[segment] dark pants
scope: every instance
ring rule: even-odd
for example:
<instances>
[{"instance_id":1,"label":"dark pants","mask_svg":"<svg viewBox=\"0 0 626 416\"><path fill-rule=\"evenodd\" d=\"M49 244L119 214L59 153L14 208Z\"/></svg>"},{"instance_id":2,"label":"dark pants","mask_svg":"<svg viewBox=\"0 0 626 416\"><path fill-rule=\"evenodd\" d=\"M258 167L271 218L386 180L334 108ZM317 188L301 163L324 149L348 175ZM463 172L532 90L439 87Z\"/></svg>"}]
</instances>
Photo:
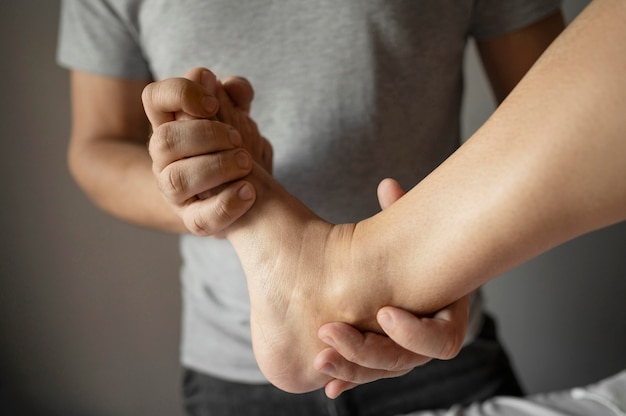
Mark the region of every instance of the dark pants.
<instances>
[{"instance_id":1,"label":"dark pants","mask_svg":"<svg viewBox=\"0 0 626 416\"><path fill-rule=\"evenodd\" d=\"M360 386L343 394L336 400L327 399L322 390L304 394L289 394L267 384L258 385L229 382L190 370L185 370L183 386L184 404L188 415L199 416L243 416L280 415L314 416L389 416L419 410L446 408L458 403L465 404L486 399L495 395L521 396L522 391L517 381L505 351L497 339L494 320L486 316L481 332L472 344L464 348L455 359L447 361L434 360L402 377L382 380Z\"/></svg>"}]
</instances>

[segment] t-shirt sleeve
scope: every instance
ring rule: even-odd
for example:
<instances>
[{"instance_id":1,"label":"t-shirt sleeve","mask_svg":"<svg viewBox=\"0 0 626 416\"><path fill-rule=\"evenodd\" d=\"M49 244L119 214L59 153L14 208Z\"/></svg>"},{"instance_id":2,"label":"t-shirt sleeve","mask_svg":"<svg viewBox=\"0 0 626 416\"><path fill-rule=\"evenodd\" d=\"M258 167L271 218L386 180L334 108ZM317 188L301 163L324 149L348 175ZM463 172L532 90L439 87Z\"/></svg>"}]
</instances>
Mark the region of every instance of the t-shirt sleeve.
<instances>
[{"instance_id":1,"label":"t-shirt sleeve","mask_svg":"<svg viewBox=\"0 0 626 416\"><path fill-rule=\"evenodd\" d=\"M69 69L73 69L108 76L121 78L144 79L152 78L149 65L143 55L137 25L128 9L124 9L112 1L100 0L62 0L57 55L58 64Z\"/></svg>"},{"instance_id":2,"label":"t-shirt sleeve","mask_svg":"<svg viewBox=\"0 0 626 416\"><path fill-rule=\"evenodd\" d=\"M523 28L536 22L559 10L561 4L561 0L477 0L474 7L469 34L477 39L484 39L497 36Z\"/></svg>"}]
</instances>

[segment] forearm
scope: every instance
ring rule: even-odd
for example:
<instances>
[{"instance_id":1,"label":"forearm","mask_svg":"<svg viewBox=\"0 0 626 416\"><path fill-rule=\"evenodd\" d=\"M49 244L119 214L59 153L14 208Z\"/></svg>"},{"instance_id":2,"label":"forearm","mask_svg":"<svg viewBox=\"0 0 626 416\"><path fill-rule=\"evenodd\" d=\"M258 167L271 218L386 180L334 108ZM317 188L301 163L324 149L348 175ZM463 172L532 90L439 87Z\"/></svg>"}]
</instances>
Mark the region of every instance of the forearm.
<instances>
[{"instance_id":1,"label":"forearm","mask_svg":"<svg viewBox=\"0 0 626 416\"><path fill-rule=\"evenodd\" d=\"M141 100L141 92L150 81L146 79L120 79L74 70L71 73L72 121L72 131L68 151L68 163L71 174L86 194L97 206L115 217L134 224L172 232L184 232L181 221L165 203L157 187L146 143L150 134L150 127Z\"/></svg>"},{"instance_id":2,"label":"forearm","mask_svg":"<svg viewBox=\"0 0 626 416\"><path fill-rule=\"evenodd\" d=\"M499 274L567 240L626 218L626 125L623 114L626 108L626 57L624 53L626 7L622 1L596 0L548 51L486 124L454 155L392 207L358 225L355 234L355 262L362 265L361 272L374 269L391 278L397 298L394 304L418 312L434 311Z\"/></svg>"},{"instance_id":3,"label":"forearm","mask_svg":"<svg viewBox=\"0 0 626 416\"><path fill-rule=\"evenodd\" d=\"M187 232L181 220L165 202L157 187L155 177L151 170L151 160L147 151L146 145L138 142L114 138L104 138L99 140L89 141L83 145L70 147L68 163L73 177L95 205L113 216L130 223L166 232L181 233Z\"/></svg>"},{"instance_id":4,"label":"forearm","mask_svg":"<svg viewBox=\"0 0 626 416\"><path fill-rule=\"evenodd\" d=\"M566 240L626 218L626 170L623 111L626 88L622 74L626 58L621 51L624 37L624 3L614 2L620 13L609 10L607 20L589 29L578 24L560 39L472 139L409 193L382 212L357 224L332 225L323 221L285 191L262 169L256 165L248 179L257 190L257 199L252 208L224 232L239 256L247 278L251 307L251 331L256 358L269 381L288 391L301 392L319 388L331 379L312 368L313 358L324 346L315 335L323 323L338 321L352 324L361 329L378 330L374 315L384 305L394 305L420 314L433 313L506 270ZM596 0L588 16L603 12L611 0ZM616 44L603 50L593 48L607 39L616 39ZM573 42L577 31L585 31L589 39ZM562 68L576 68L564 78Z\"/></svg>"}]
</instances>

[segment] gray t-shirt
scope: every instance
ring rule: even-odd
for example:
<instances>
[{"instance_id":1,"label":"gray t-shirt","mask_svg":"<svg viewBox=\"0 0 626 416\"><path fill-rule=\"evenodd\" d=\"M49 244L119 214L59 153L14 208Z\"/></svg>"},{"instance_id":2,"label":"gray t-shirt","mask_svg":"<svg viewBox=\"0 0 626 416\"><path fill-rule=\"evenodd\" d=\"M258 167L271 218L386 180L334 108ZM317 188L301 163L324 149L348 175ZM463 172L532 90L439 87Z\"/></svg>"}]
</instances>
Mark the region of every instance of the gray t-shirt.
<instances>
[{"instance_id":1,"label":"gray t-shirt","mask_svg":"<svg viewBox=\"0 0 626 416\"><path fill-rule=\"evenodd\" d=\"M196 65L207 67L219 76L240 75L250 79L256 93L252 113L262 132L273 144L275 152L275 177L291 192L322 217L333 223L358 221L377 212L376 186L381 179L394 176L406 189L416 184L459 146L461 96L463 90L462 63L467 37L487 38L521 28L549 14L559 6L559 0L446 0L428 1L406 0L328 0L306 1L272 0L239 1L233 0L67 0L63 2L58 59L62 66L112 77L158 79L181 75ZM181 237L183 300L182 363L196 370L235 381L265 382L252 353L249 329L249 304L245 279L236 255L227 241L186 235ZM475 308L472 321L480 321L480 308Z\"/></svg>"}]
</instances>

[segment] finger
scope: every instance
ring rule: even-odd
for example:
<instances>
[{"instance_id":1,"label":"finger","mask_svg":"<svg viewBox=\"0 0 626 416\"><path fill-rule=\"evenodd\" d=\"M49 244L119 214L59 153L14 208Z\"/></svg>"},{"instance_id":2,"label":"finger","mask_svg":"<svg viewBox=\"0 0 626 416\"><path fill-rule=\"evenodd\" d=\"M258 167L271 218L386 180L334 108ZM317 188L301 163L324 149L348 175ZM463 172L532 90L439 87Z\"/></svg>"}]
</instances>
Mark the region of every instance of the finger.
<instances>
[{"instance_id":1,"label":"finger","mask_svg":"<svg viewBox=\"0 0 626 416\"><path fill-rule=\"evenodd\" d=\"M348 384L363 384L379 379L397 377L405 374L412 370L415 366L411 366L407 368L396 370L369 368L361 366L347 360L333 348L327 348L318 353L314 360L314 368L321 373Z\"/></svg>"},{"instance_id":2,"label":"finger","mask_svg":"<svg viewBox=\"0 0 626 416\"><path fill-rule=\"evenodd\" d=\"M216 96L218 98L220 105L217 115L217 119L234 127L241 135L244 147L252 154L255 160L261 162L263 161L264 140L260 135L257 124L249 117L247 113L236 107L234 102L223 87L218 85Z\"/></svg>"},{"instance_id":3,"label":"finger","mask_svg":"<svg viewBox=\"0 0 626 416\"><path fill-rule=\"evenodd\" d=\"M387 335L400 346L417 354L440 359L450 359L455 357L462 347L467 329L469 313L469 297L467 296L438 312L432 317L420 318L404 310L393 307L382 307L377 314L377 320Z\"/></svg>"},{"instance_id":4,"label":"finger","mask_svg":"<svg viewBox=\"0 0 626 416\"><path fill-rule=\"evenodd\" d=\"M218 102L212 91L200 83L184 78L170 78L165 80L153 82L145 87L142 94L142 99L146 114L154 130L162 124L177 119L177 114L184 113L188 115L192 118L208 118L215 115L219 106ZM206 72L205 78L211 78L211 74ZM209 80L202 82L210 84Z\"/></svg>"},{"instance_id":5,"label":"finger","mask_svg":"<svg viewBox=\"0 0 626 416\"><path fill-rule=\"evenodd\" d=\"M220 103L220 107L217 113L218 120L231 125L240 132L244 139L244 145L260 147L261 141L261 137L256 123L249 117L247 113L237 106L236 102L232 98L226 90L224 86L218 85L216 92L216 97ZM255 148L249 146L249 150L254 153Z\"/></svg>"},{"instance_id":6,"label":"finger","mask_svg":"<svg viewBox=\"0 0 626 416\"><path fill-rule=\"evenodd\" d=\"M178 160L195 156L232 149L241 145L242 141L240 134L232 127L216 121L202 120L187 120L162 124L156 129L150 139L148 149L153 162L153 169L156 174L160 173L166 166Z\"/></svg>"},{"instance_id":7,"label":"finger","mask_svg":"<svg viewBox=\"0 0 626 416\"><path fill-rule=\"evenodd\" d=\"M187 72L183 77L183 78L187 79L204 87L208 92L211 95L217 99L216 94L217 87L219 83L214 73L203 67L196 67ZM200 118L181 110L175 112L175 120L187 120ZM212 120L216 119L215 115L211 113L207 118ZM218 106L215 110L216 113L220 105L218 102Z\"/></svg>"},{"instance_id":8,"label":"finger","mask_svg":"<svg viewBox=\"0 0 626 416\"><path fill-rule=\"evenodd\" d=\"M237 108L248 113L249 113L252 102L254 98L254 91L250 82L246 79L242 77L232 76L223 81L223 87Z\"/></svg>"},{"instance_id":9,"label":"finger","mask_svg":"<svg viewBox=\"0 0 626 416\"><path fill-rule=\"evenodd\" d=\"M337 322L324 324L318 331L318 335L321 340L332 347L347 362L371 369L377 369L389 371L403 371L423 364L430 359L411 352L403 348L386 336L369 332L363 333L348 324ZM338 373L334 377L357 382L360 379L339 377ZM345 367L345 363L337 362L335 363Z\"/></svg>"},{"instance_id":10,"label":"finger","mask_svg":"<svg viewBox=\"0 0 626 416\"><path fill-rule=\"evenodd\" d=\"M251 171L253 163L249 154L244 149L234 149L217 153L198 156L179 160L168 165L157 175L157 185L162 194L167 201L178 206L183 204L194 196L227 183L243 178Z\"/></svg>"},{"instance_id":11,"label":"finger","mask_svg":"<svg viewBox=\"0 0 626 416\"><path fill-rule=\"evenodd\" d=\"M377 189L377 193L380 205L383 210L387 208L403 196L405 193L398 182L395 179L388 178L381 181Z\"/></svg>"},{"instance_id":12,"label":"finger","mask_svg":"<svg viewBox=\"0 0 626 416\"><path fill-rule=\"evenodd\" d=\"M206 68L202 67L197 67L190 70L182 76L187 79L195 83L202 85L211 95L215 95L218 83L217 78L213 72Z\"/></svg>"},{"instance_id":13,"label":"finger","mask_svg":"<svg viewBox=\"0 0 626 416\"><path fill-rule=\"evenodd\" d=\"M183 211L182 218L185 225L189 231L195 235L202 236L210 236L220 232L229 226L249 210L256 198L255 188L249 183L244 181L238 181L228 185L215 195L206 199L200 199L192 200Z\"/></svg>"},{"instance_id":14,"label":"finger","mask_svg":"<svg viewBox=\"0 0 626 416\"><path fill-rule=\"evenodd\" d=\"M217 99L219 103L219 107L218 111L216 115L217 119L225 123L232 125L238 130L243 126L235 125L241 122L240 114L242 111L236 109L236 105L231 98L222 85L221 84L217 86L215 94Z\"/></svg>"},{"instance_id":15,"label":"finger","mask_svg":"<svg viewBox=\"0 0 626 416\"><path fill-rule=\"evenodd\" d=\"M343 380L333 379L326 384L325 389L325 393L328 398L332 399L336 399L340 394L353 388L359 385L354 383L347 382Z\"/></svg>"},{"instance_id":16,"label":"finger","mask_svg":"<svg viewBox=\"0 0 626 416\"><path fill-rule=\"evenodd\" d=\"M273 148L269 140L263 138L262 162L262 166L264 166L268 173L273 174Z\"/></svg>"}]
</instances>

